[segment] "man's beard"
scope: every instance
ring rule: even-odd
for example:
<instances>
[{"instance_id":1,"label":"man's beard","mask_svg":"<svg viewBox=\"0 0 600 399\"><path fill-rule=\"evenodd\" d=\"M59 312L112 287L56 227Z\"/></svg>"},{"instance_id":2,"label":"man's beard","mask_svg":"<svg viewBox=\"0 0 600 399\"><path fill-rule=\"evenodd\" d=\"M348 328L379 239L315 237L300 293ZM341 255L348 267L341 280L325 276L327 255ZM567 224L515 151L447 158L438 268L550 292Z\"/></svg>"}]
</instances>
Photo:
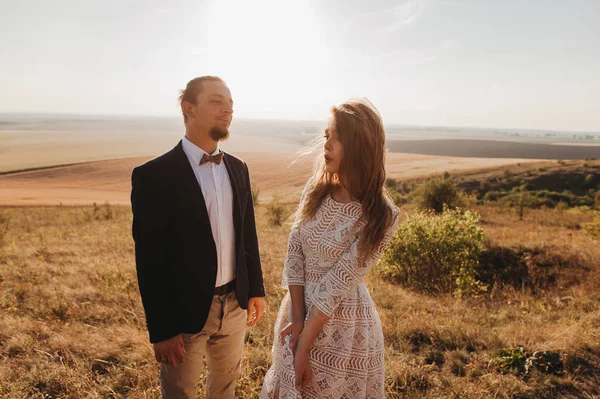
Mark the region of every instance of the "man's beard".
<instances>
[{"instance_id":1,"label":"man's beard","mask_svg":"<svg viewBox=\"0 0 600 399\"><path fill-rule=\"evenodd\" d=\"M209 132L210 137L214 140L217 141L224 141L228 139L229 135L229 131L227 127L214 126Z\"/></svg>"}]
</instances>

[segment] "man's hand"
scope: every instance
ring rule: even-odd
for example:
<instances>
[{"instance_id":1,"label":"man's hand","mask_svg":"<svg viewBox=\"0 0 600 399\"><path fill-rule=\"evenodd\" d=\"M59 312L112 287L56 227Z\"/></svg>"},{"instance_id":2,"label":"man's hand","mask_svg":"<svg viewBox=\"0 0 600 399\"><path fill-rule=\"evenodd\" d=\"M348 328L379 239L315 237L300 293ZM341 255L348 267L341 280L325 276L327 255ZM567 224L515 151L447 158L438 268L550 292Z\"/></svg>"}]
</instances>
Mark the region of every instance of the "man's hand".
<instances>
[{"instance_id":1,"label":"man's hand","mask_svg":"<svg viewBox=\"0 0 600 399\"><path fill-rule=\"evenodd\" d=\"M259 322L262 317L264 310L264 297L255 297L249 299L248 304L247 314L248 320L248 325L251 327L255 326Z\"/></svg>"},{"instance_id":2,"label":"man's hand","mask_svg":"<svg viewBox=\"0 0 600 399\"><path fill-rule=\"evenodd\" d=\"M290 344L290 348L294 353L298 339L298 338L304 327L304 320L295 320L289 323L282 329L280 333L281 342L283 345L286 336L291 334Z\"/></svg>"},{"instance_id":3,"label":"man's hand","mask_svg":"<svg viewBox=\"0 0 600 399\"><path fill-rule=\"evenodd\" d=\"M185 360L185 349L183 340L180 334L174 337L154 344L154 349L155 357L156 361L161 363L168 364L176 368L178 363L183 363Z\"/></svg>"}]
</instances>

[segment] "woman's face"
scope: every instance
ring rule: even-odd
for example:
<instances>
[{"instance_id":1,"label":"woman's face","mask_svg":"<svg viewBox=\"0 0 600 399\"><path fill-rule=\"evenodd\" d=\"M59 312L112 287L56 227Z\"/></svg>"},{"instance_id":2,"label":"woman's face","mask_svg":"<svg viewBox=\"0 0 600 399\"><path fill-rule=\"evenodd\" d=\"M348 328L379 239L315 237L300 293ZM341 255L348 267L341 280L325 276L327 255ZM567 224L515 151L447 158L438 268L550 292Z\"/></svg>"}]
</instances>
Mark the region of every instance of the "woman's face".
<instances>
[{"instance_id":1,"label":"woman's face","mask_svg":"<svg viewBox=\"0 0 600 399\"><path fill-rule=\"evenodd\" d=\"M337 174L339 173L340 168L343 157L343 147L341 142L338 138L336 133L335 124L334 120L332 119L329 124L329 125L325 131L324 158L325 160L326 169L328 173Z\"/></svg>"}]
</instances>

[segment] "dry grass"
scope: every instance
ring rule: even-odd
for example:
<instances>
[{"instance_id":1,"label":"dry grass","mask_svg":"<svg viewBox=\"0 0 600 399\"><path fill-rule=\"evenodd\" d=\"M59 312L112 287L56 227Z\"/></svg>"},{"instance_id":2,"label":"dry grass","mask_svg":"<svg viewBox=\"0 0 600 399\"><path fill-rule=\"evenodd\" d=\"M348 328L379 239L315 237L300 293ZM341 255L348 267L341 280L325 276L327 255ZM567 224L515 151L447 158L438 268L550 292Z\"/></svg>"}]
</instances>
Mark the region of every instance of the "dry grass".
<instances>
[{"instance_id":1,"label":"dry grass","mask_svg":"<svg viewBox=\"0 0 600 399\"><path fill-rule=\"evenodd\" d=\"M560 215L550 211L527 211L523 222L510 210L480 207L484 227L491 245L513 249L542 247L549 258L565 260L554 267L559 276L555 283L535 292L526 287L494 287L490 293L470 300L458 301L448 296L432 297L414 293L381 281L372 272L367 281L381 314L386 340L387 396L391 398L540 398L569 397L591 398L600 395L600 246L582 231L572 227L590 219L590 215L567 211ZM130 226L130 208L104 205L94 211L92 207L0 208L0 214L10 223L0 250L0 398L61 398L108 397L159 398L158 369L149 346L136 282ZM269 223L267 207L262 204L257 209L259 235L267 293L267 312L259 326L248 331L242 378L238 381L237 398L257 398L264 374L269 365L274 321L284 291L279 287L289 225L274 226ZM527 377L500 373L490 362L498 350L522 344L529 350L552 350L560 352L566 366L565 373L557 376L535 373ZM285 207L290 214L295 204L287 203Z\"/></svg>"}]
</instances>

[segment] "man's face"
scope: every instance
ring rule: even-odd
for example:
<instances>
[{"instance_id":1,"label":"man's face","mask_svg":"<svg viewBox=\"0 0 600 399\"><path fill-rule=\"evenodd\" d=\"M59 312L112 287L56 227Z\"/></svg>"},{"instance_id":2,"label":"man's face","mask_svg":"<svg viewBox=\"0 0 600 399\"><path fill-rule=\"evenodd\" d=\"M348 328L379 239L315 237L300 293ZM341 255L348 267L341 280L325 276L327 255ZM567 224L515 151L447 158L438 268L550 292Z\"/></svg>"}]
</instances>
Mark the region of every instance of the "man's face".
<instances>
[{"instance_id":1,"label":"man's face","mask_svg":"<svg viewBox=\"0 0 600 399\"><path fill-rule=\"evenodd\" d=\"M233 107L233 101L228 87L223 83L216 81L203 82L203 88L202 92L198 94L196 104L192 106L188 121L194 129L204 132L208 131L212 139L216 141L225 140L229 135L229 127L232 121Z\"/></svg>"}]
</instances>

